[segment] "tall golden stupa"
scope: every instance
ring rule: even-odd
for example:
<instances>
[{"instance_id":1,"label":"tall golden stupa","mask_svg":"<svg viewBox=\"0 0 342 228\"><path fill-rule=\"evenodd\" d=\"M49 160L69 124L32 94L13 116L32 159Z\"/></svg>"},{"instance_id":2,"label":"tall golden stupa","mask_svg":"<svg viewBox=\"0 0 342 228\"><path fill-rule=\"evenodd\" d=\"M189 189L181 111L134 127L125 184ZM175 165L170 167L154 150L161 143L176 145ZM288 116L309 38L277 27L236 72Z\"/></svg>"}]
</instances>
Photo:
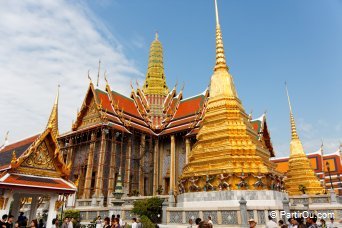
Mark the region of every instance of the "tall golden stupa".
<instances>
[{"instance_id":1,"label":"tall golden stupa","mask_svg":"<svg viewBox=\"0 0 342 228\"><path fill-rule=\"evenodd\" d=\"M305 187L304 192L309 195L319 194L323 192L323 188L319 180L311 166L310 162L305 153L301 142L297 133L296 126L292 110L290 99L287 88L286 89L290 112L291 134L290 152L289 163L289 169L285 183L287 191L289 195L301 195L303 192L299 189Z\"/></svg>"},{"instance_id":2,"label":"tall golden stupa","mask_svg":"<svg viewBox=\"0 0 342 228\"><path fill-rule=\"evenodd\" d=\"M259 141L257 133L253 128L236 91L232 76L229 72L226 62L222 37L218 14L217 3L215 0L216 24L216 62L210 85L209 99L200 129L197 135L197 140L189 155L189 162L184 168L179 181L183 192L234 189L247 189L251 190L255 189L283 189L281 174L275 171L276 165L269 161L271 154L269 150Z\"/></svg>"}]
</instances>

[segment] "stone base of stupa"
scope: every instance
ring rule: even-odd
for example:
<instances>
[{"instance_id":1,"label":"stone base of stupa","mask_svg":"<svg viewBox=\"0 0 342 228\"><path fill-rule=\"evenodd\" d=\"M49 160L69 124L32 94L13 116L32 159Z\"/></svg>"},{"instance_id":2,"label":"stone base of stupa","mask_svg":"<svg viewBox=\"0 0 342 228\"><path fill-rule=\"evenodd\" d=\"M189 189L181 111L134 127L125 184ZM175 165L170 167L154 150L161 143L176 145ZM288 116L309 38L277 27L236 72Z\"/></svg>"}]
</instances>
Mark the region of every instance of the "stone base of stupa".
<instances>
[{"instance_id":1,"label":"stone base of stupa","mask_svg":"<svg viewBox=\"0 0 342 228\"><path fill-rule=\"evenodd\" d=\"M289 210L288 205L288 197L287 193L270 190L233 190L230 191L191 192L185 193L177 196L177 204L168 206L166 212L166 218L165 227L180 227L186 225L190 219L195 220L196 218L207 219L210 215L215 226L216 227L247 227L247 221L252 218L258 223L258 227L264 227L264 226L268 220L269 213L275 213L278 219L281 211L285 210Z\"/></svg>"},{"instance_id":2,"label":"stone base of stupa","mask_svg":"<svg viewBox=\"0 0 342 228\"><path fill-rule=\"evenodd\" d=\"M231 191L220 191L198 192L194 192L186 193L182 194L177 197L177 207L188 208L198 208L205 207L203 208L216 207L239 207L240 205L239 201L243 198L247 201L247 207L257 207L262 206L264 210L268 207L277 208L282 208L282 201L284 197L288 198L287 194L282 192L270 190L233 190Z\"/></svg>"}]
</instances>

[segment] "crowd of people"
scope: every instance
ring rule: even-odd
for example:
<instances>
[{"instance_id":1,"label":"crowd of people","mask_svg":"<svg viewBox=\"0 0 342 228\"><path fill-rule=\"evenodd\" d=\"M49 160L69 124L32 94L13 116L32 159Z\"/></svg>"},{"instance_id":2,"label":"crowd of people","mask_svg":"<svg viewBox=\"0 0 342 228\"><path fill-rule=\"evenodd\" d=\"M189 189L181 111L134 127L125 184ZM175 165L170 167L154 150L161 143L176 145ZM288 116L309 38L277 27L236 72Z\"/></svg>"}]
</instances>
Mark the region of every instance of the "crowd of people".
<instances>
[{"instance_id":1,"label":"crowd of people","mask_svg":"<svg viewBox=\"0 0 342 228\"><path fill-rule=\"evenodd\" d=\"M335 223L334 218L330 218L330 222L327 222L323 219L318 220L316 215L312 214L307 218L306 219L302 218L289 218L288 220L288 224L286 224L284 220L279 220L277 224L270 215L268 218L269 220L266 224L266 228L337 228L342 227L341 224ZM255 219L251 219L250 221L249 219L249 224L250 228L255 228L257 224L254 220Z\"/></svg>"},{"instance_id":2,"label":"crowd of people","mask_svg":"<svg viewBox=\"0 0 342 228\"><path fill-rule=\"evenodd\" d=\"M200 219L202 218L196 218L194 222L193 219L189 219L189 224L188 228L213 228L212 216L211 218L211 216L207 216L209 217L205 220Z\"/></svg>"}]
</instances>

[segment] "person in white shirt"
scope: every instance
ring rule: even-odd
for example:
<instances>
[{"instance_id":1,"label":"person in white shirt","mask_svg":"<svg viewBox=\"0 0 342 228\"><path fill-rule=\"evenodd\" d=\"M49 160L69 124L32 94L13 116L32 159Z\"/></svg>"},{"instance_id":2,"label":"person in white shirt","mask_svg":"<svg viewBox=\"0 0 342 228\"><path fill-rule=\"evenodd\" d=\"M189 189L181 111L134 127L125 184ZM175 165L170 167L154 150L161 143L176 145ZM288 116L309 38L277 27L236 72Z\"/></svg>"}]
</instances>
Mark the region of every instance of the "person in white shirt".
<instances>
[{"instance_id":1,"label":"person in white shirt","mask_svg":"<svg viewBox=\"0 0 342 228\"><path fill-rule=\"evenodd\" d=\"M292 218L288 219L289 224L288 227L289 228L297 228L298 227L298 223L296 219Z\"/></svg>"},{"instance_id":2,"label":"person in white shirt","mask_svg":"<svg viewBox=\"0 0 342 228\"><path fill-rule=\"evenodd\" d=\"M137 221L136 218L133 218L133 222L131 228L138 228L138 225L136 221Z\"/></svg>"},{"instance_id":3,"label":"person in white shirt","mask_svg":"<svg viewBox=\"0 0 342 228\"><path fill-rule=\"evenodd\" d=\"M334 223L334 218L330 218L330 222L327 224L327 228L338 228L339 226L339 224L335 222Z\"/></svg>"},{"instance_id":4,"label":"person in white shirt","mask_svg":"<svg viewBox=\"0 0 342 228\"><path fill-rule=\"evenodd\" d=\"M208 216L208 223L212 225L213 225L212 218L211 216Z\"/></svg>"},{"instance_id":5,"label":"person in white shirt","mask_svg":"<svg viewBox=\"0 0 342 228\"><path fill-rule=\"evenodd\" d=\"M269 221L266 223L266 228L278 228L278 224L275 222L274 222L272 217L270 216L268 216Z\"/></svg>"},{"instance_id":6,"label":"person in white shirt","mask_svg":"<svg viewBox=\"0 0 342 228\"><path fill-rule=\"evenodd\" d=\"M69 218L68 223L68 228L73 228L73 223L71 218Z\"/></svg>"},{"instance_id":7,"label":"person in white shirt","mask_svg":"<svg viewBox=\"0 0 342 228\"><path fill-rule=\"evenodd\" d=\"M117 218L119 219L119 223L120 227L123 227L125 225L123 221L120 217L120 214L117 214Z\"/></svg>"}]
</instances>

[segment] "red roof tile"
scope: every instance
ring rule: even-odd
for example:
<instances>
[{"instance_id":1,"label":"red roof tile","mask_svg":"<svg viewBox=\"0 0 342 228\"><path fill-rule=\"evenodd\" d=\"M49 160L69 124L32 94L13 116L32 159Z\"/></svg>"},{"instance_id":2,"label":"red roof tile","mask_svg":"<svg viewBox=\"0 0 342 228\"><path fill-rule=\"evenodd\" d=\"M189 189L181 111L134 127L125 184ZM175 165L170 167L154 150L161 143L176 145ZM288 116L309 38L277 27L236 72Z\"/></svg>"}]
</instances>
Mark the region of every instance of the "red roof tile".
<instances>
[{"instance_id":1,"label":"red roof tile","mask_svg":"<svg viewBox=\"0 0 342 228\"><path fill-rule=\"evenodd\" d=\"M136 107L134 103L134 100L118 93L114 91L112 91L112 96L114 101L118 106L121 111L122 108L124 112L139 118L142 118Z\"/></svg>"},{"instance_id":2,"label":"red roof tile","mask_svg":"<svg viewBox=\"0 0 342 228\"><path fill-rule=\"evenodd\" d=\"M75 192L76 190L75 186L73 184L69 183L61 178L42 177L36 176L27 175L15 174L7 174L1 178L0 181L0 187L9 188L23 188L38 189L42 189L51 191L55 191L59 192L59 191L71 193Z\"/></svg>"},{"instance_id":3,"label":"red roof tile","mask_svg":"<svg viewBox=\"0 0 342 228\"><path fill-rule=\"evenodd\" d=\"M202 108L204 100L204 96L203 95L199 95L190 99L182 100L179 105L178 108L178 109L174 117L174 119L176 119L187 116L192 115L197 112Z\"/></svg>"},{"instance_id":4,"label":"red roof tile","mask_svg":"<svg viewBox=\"0 0 342 228\"><path fill-rule=\"evenodd\" d=\"M114 113L114 110L110 101L110 99L107 93L103 91L97 89L96 92L97 97L99 101L102 106L103 109L112 113Z\"/></svg>"}]
</instances>

